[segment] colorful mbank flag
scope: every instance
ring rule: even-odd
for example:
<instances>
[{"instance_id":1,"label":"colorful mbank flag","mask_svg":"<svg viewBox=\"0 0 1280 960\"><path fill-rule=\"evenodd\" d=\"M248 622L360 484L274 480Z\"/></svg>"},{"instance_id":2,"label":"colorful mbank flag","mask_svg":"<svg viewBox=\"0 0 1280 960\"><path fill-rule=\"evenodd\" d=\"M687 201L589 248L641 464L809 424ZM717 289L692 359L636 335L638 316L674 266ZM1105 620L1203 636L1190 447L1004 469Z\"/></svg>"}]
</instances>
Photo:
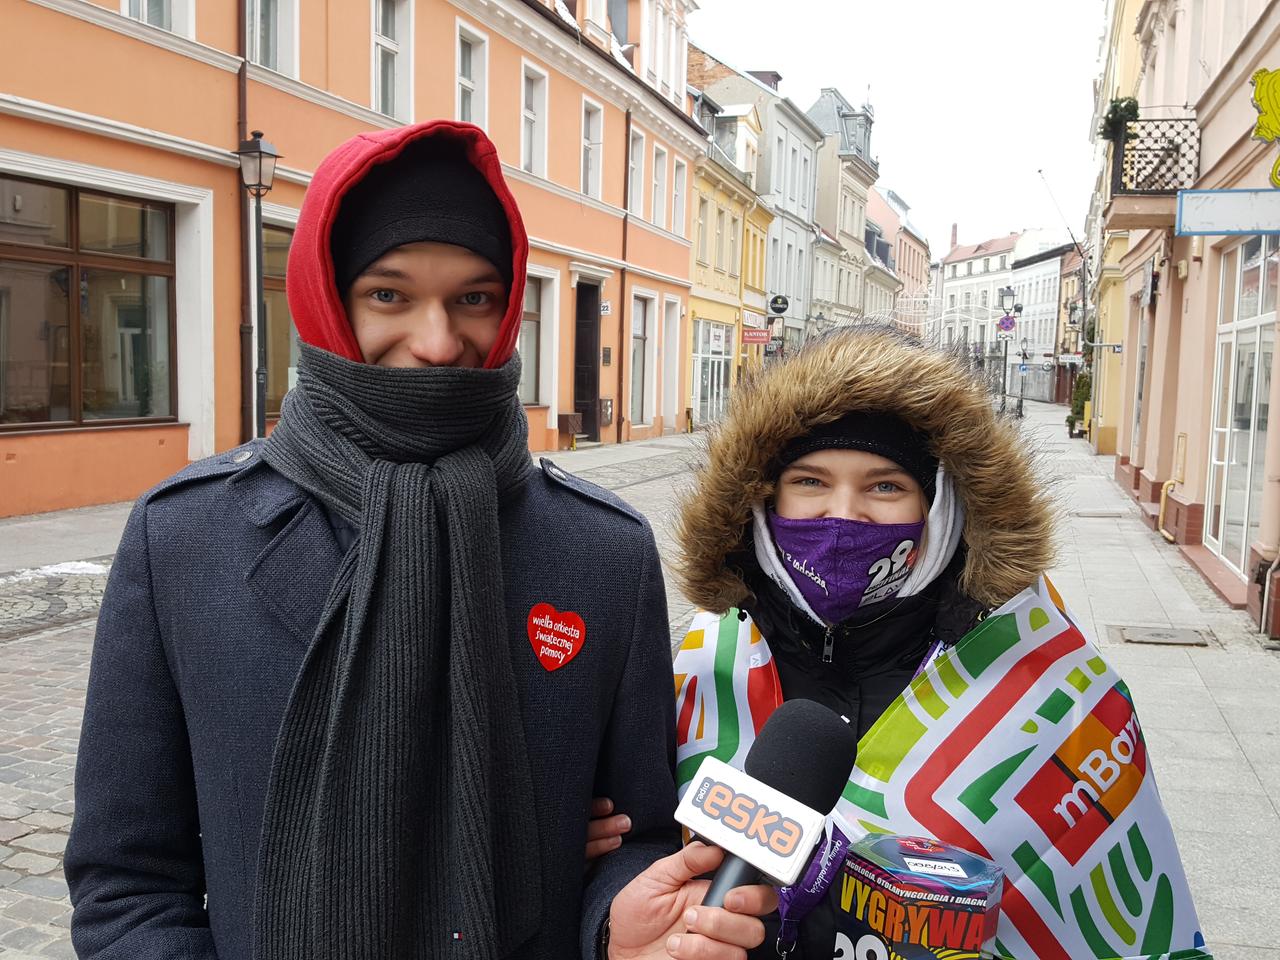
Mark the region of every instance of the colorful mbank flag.
<instances>
[{"instance_id":1,"label":"colorful mbank flag","mask_svg":"<svg viewBox=\"0 0 1280 960\"><path fill-rule=\"evenodd\" d=\"M851 780L835 812L865 832L931 837L992 860L1006 872L995 952L1012 960L1107 960L1168 957L1178 960L1209 959L1169 822L1161 803L1137 713L1126 685L1072 621L1053 585L1044 579L990 615L957 644L930 663L863 738ZM781 693L768 645L751 622L732 612L697 616L675 660L678 720L678 779L682 790L706 755L739 765Z\"/></svg>"}]
</instances>

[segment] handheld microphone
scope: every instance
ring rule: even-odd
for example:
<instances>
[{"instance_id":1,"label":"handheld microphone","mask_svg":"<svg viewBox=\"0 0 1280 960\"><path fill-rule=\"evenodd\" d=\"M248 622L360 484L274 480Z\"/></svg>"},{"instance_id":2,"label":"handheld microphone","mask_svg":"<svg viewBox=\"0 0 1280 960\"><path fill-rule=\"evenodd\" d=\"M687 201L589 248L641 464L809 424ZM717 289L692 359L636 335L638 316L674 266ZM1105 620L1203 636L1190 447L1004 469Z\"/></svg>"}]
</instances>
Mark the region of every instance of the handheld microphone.
<instances>
[{"instance_id":1,"label":"handheld microphone","mask_svg":"<svg viewBox=\"0 0 1280 960\"><path fill-rule=\"evenodd\" d=\"M727 852L702 904L720 908L728 891L766 877L777 886L791 885L799 876L822 834L826 814L835 806L849 779L858 746L855 728L826 707L809 700L789 700L774 710L749 751L742 771L711 757L704 760L677 810L675 819L696 834Z\"/></svg>"}]
</instances>

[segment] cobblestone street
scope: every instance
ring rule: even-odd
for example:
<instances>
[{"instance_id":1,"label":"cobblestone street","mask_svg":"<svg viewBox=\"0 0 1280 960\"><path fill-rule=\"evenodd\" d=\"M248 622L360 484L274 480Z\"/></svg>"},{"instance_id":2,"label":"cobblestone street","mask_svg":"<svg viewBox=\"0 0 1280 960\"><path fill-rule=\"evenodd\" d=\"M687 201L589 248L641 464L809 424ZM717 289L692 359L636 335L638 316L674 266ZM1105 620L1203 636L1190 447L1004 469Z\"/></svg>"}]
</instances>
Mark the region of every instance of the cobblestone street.
<instances>
[{"instance_id":1,"label":"cobblestone street","mask_svg":"<svg viewBox=\"0 0 1280 960\"><path fill-rule=\"evenodd\" d=\"M1027 429L1057 490L1063 516L1061 560L1052 574L1082 624L1091 627L1134 692L1161 786L1182 850L1207 942L1218 960L1280 960L1270 933L1280 901L1280 808L1280 657L1268 650L1246 616L1223 603L1175 549L1141 523L1136 507L1111 479L1112 459L1091 457L1083 441L1065 439L1060 408L1030 403ZM74 957L68 930L70 911L60 860L74 809L72 779L95 615L111 559L102 542L118 536L128 509L115 506L0 522L0 572L0 609L0 954L7 960ZM651 518L665 562L672 556L671 530L679 498L688 488L698 437L676 436L620 447L601 447L554 455L560 466L617 492ZM1198 629L1209 639L1203 648L1122 643L1118 628ZM672 638L679 638L693 611L667 578Z\"/></svg>"}]
</instances>

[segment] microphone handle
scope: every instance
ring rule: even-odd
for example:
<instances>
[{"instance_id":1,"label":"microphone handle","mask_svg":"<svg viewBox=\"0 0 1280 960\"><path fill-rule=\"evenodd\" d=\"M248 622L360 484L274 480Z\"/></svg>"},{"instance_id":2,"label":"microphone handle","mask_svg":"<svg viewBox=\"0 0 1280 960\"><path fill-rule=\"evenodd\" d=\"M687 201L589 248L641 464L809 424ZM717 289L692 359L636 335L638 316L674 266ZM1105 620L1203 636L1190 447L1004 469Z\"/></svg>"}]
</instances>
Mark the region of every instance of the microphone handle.
<instances>
[{"instance_id":1,"label":"microphone handle","mask_svg":"<svg viewBox=\"0 0 1280 960\"><path fill-rule=\"evenodd\" d=\"M729 891L737 887L754 884L759 881L760 871L750 863L732 854L726 854L725 859L715 875L703 901L703 906L716 907L723 907L725 897Z\"/></svg>"}]
</instances>

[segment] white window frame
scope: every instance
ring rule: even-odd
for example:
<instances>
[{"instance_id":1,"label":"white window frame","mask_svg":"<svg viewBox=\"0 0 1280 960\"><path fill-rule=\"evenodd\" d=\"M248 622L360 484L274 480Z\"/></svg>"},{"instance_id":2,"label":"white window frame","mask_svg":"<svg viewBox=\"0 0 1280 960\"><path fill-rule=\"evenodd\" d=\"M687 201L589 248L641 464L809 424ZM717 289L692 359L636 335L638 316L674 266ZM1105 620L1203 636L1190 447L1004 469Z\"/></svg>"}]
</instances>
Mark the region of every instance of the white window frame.
<instances>
[{"instance_id":1,"label":"white window frame","mask_svg":"<svg viewBox=\"0 0 1280 960\"><path fill-rule=\"evenodd\" d=\"M168 0L169 8L170 26L166 31L190 39L195 39L195 0ZM146 0L120 0L120 14L132 20L152 26L165 31L165 27L153 24L146 20L145 11L136 16L130 10L132 3L138 3L141 11L145 10Z\"/></svg>"},{"instance_id":2,"label":"white window frame","mask_svg":"<svg viewBox=\"0 0 1280 960\"><path fill-rule=\"evenodd\" d=\"M607 0L586 0L586 10L585 19L595 23L602 27L607 26L606 22L607 18Z\"/></svg>"},{"instance_id":3,"label":"white window frame","mask_svg":"<svg viewBox=\"0 0 1280 960\"><path fill-rule=\"evenodd\" d=\"M547 407L547 424L555 425L558 414L559 379L560 296L561 270L530 262L526 271L528 276L540 280L542 285L540 306L541 314L539 337L539 387L536 405Z\"/></svg>"},{"instance_id":4,"label":"white window frame","mask_svg":"<svg viewBox=\"0 0 1280 960\"><path fill-rule=\"evenodd\" d=\"M629 166L628 183L628 195L625 199L627 209L629 213L643 218L645 190L645 160L647 137L643 131L633 127L629 144L627 161Z\"/></svg>"},{"instance_id":5,"label":"white window frame","mask_svg":"<svg viewBox=\"0 0 1280 960\"><path fill-rule=\"evenodd\" d=\"M725 209L717 204L715 212L715 269L720 272L724 272L726 268L725 258L726 254L726 245L727 215Z\"/></svg>"},{"instance_id":6,"label":"white window frame","mask_svg":"<svg viewBox=\"0 0 1280 960\"><path fill-rule=\"evenodd\" d=\"M370 0L371 50L371 106L374 111L404 122L410 122L414 116L413 99L413 43L414 3L410 0ZM380 102L379 63L381 50L387 50L395 55L395 100L393 112L386 111ZM397 41L383 37L378 31L378 6L380 2L392 3L395 10Z\"/></svg>"},{"instance_id":7,"label":"white window frame","mask_svg":"<svg viewBox=\"0 0 1280 960\"><path fill-rule=\"evenodd\" d=\"M729 262L728 269L731 276L735 278L741 276L741 247L739 236L742 226L741 218L735 214L731 214L729 218Z\"/></svg>"},{"instance_id":8,"label":"white window frame","mask_svg":"<svg viewBox=\"0 0 1280 960\"><path fill-rule=\"evenodd\" d=\"M549 125L549 73L528 59L522 58L520 76L519 102L521 140L520 167L526 172L542 178L547 178L548 135ZM527 140L526 122L529 118L525 106L526 85L531 79L539 82L541 93L540 103L535 98L534 111L534 141L531 154ZM526 154L532 169L526 166Z\"/></svg>"},{"instance_id":9,"label":"white window frame","mask_svg":"<svg viewBox=\"0 0 1280 960\"><path fill-rule=\"evenodd\" d=\"M666 149L655 143L653 151L652 168L652 184L651 215L653 223L660 228L666 229L667 225L666 197L667 193L667 171L669 159L669 155Z\"/></svg>"},{"instance_id":10,"label":"white window frame","mask_svg":"<svg viewBox=\"0 0 1280 960\"><path fill-rule=\"evenodd\" d=\"M688 180L688 165L682 160L677 158L674 162L672 188L672 232L682 237L687 237L687 209L686 196Z\"/></svg>"},{"instance_id":11,"label":"white window frame","mask_svg":"<svg viewBox=\"0 0 1280 960\"><path fill-rule=\"evenodd\" d=\"M627 324L627 363L628 369L627 418L633 427L650 427L657 419L657 344L659 333L657 328L659 319L658 312L661 299L658 291L635 286L631 292L630 304L632 313L632 322ZM631 380L634 375L631 362L631 351L634 335L634 305L636 300L643 300L647 302L645 313L645 367L643 385L642 415L645 419L638 422L631 420Z\"/></svg>"},{"instance_id":12,"label":"white window frame","mask_svg":"<svg viewBox=\"0 0 1280 960\"><path fill-rule=\"evenodd\" d=\"M710 254L708 237L710 206L709 200L699 193L698 202L697 235L696 240L698 262L709 266L709 258Z\"/></svg>"},{"instance_id":13,"label":"white window frame","mask_svg":"<svg viewBox=\"0 0 1280 960\"><path fill-rule=\"evenodd\" d=\"M465 85L472 95L472 123L487 131L489 115L488 78L489 54L489 36L460 18L456 18L455 47L455 118L462 120L462 91ZM461 46L463 39L472 45L472 79L463 78L461 71Z\"/></svg>"},{"instance_id":14,"label":"white window frame","mask_svg":"<svg viewBox=\"0 0 1280 960\"><path fill-rule=\"evenodd\" d=\"M261 34L257 28L261 14L261 0L247 0L246 21L246 48L250 61L264 68L295 79L299 77L300 0L277 0L277 18L276 28L277 44L276 63L273 67L263 62L259 45Z\"/></svg>"},{"instance_id":15,"label":"white window frame","mask_svg":"<svg viewBox=\"0 0 1280 960\"><path fill-rule=\"evenodd\" d=\"M603 181L603 166L605 142L604 130L605 112L602 104L584 95L582 99L581 124L580 189L585 195L598 199L602 197ZM596 116L599 127L595 140L591 139L591 132L588 128L588 111ZM591 176L581 167L589 150L591 158Z\"/></svg>"}]
</instances>

